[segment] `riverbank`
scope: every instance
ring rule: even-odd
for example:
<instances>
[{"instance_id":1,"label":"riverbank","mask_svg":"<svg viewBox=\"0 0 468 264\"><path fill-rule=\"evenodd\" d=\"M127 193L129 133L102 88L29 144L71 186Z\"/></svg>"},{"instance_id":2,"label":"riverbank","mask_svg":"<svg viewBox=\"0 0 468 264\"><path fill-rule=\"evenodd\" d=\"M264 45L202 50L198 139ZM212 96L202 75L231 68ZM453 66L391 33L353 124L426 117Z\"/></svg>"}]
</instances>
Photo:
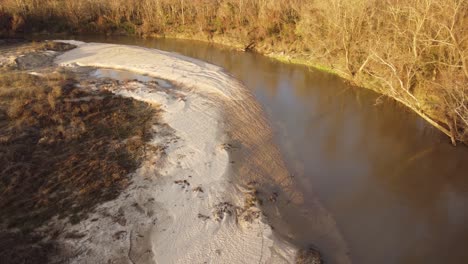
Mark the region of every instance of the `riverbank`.
<instances>
[{"instance_id":1,"label":"riverbank","mask_svg":"<svg viewBox=\"0 0 468 264\"><path fill-rule=\"evenodd\" d=\"M290 209L302 203L299 192L295 191L292 181L280 155L272 140L272 135L259 107L246 89L222 69L213 65L177 54L138 47L108 44L83 43L76 49L58 58L58 63L63 66L89 66L128 70L168 80L183 89L179 92L184 93L183 102L178 103L177 111L168 111L168 125L183 133L184 137L191 140L180 144L189 148L176 155L184 158L182 164L176 165L175 175L188 174L192 177L181 179L173 179L183 185L200 186L207 198L199 201L200 207L193 205L194 201L190 201L169 210L179 233L193 234L187 237L169 233L165 239L172 239L190 252L206 252L206 248L214 248L215 243L222 252L234 252L227 255L219 254L219 258L231 262L256 262L259 256L261 262L292 262L290 250L286 250L281 241L274 239L271 227L265 223L275 222L277 231L283 235L287 234L288 240L294 241L294 235L298 230L290 231L286 222L282 224L281 205L286 203ZM346 247L334 222L316 200L316 205L312 211L314 227L308 230L312 236L311 241L321 241L327 248L319 247L325 258L336 263L349 263ZM160 100L153 94L149 94L141 88L133 92L127 91L122 93L147 102ZM203 228L192 226L192 217L202 218L205 224ZM160 252L170 258L179 257L177 252L171 252L172 246ZM198 239L202 235L213 234L213 238ZM196 240L190 247L186 244L190 237ZM222 210L222 214L216 213L210 215L210 210ZM180 208L193 208L188 214ZM264 211L259 208L272 208ZM177 216L180 209L183 215ZM188 219L180 222L175 219ZM216 127L213 133L207 133ZM221 226L215 224L221 221ZM240 255L232 254L238 251Z\"/></svg>"},{"instance_id":2,"label":"riverbank","mask_svg":"<svg viewBox=\"0 0 468 264\"><path fill-rule=\"evenodd\" d=\"M404 98L390 94L387 90L383 89L381 80L373 79L361 78L339 68L337 68L332 64L328 66L318 61L311 61L307 55L300 54L292 52L286 53L280 50L276 51L269 48L261 47L250 47L244 43L232 39L221 37L209 37L201 35L193 36L192 37L186 34L172 34L164 35L154 34L149 36L153 38L169 38L187 40L194 40L222 45L228 48L240 51L249 52L255 52L284 63L303 65L324 72L336 75L348 81L354 87L369 89L380 94L391 98L406 107L410 110L418 115L431 125L449 137L452 145L456 146L458 141L468 145L468 139L464 132L459 136L459 132L455 131L457 125L455 120L449 121L446 120L447 117L443 114L432 109L434 99L427 95L422 98L423 101L429 101L427 105L411 102ZM463 108L467 107L462 104L460 107Z\"/></svg>"},{"instance_id":3,"label":"riverbank","mask_svg":"<svg viewBox=\"0 0 468 264\"><path fill-rule=\"evenodd\" d=\"M349 80L356 86L368 88L395 99L417 113L451 138L452 143L468 141L468 120L467 95L468 71L467 64L468 42L464 35L467 16L463 16L468 7L465 1L432 1L414 0L402 2L336 1L294 1L276 0L268 2L255 0L246 2L225 0L214 3L204 1L196 3L170 0L159 1L147 0L136 3L126 0L119 0L110 5L103 1L82 0L69 3L50 1L44 4L33 0L13 1L7 0L1 9L3 34L19 34L31 32L58 32L116 34L143 36L167 36L201 40L219 43L248 51L254 51L289 62L305 64L332 71Z\"/></svg>"},{"instance_id":4,"label":"riverbank","mask_svg":"<svg viewBox=\"0 0 468 264\"><path fill-rule=\"evenodd\" d=\"M127 124L137 127L141 118L154 121L150 127L144 125L145 133L144 152L137 167L133 167L123 179L125 183L120 190L104 200L95 200L92 207L69 205L75 214L71 216L59 209L48 214L43 223L39 223L27 232L36 236L21 239L23 233L3 227L1 231L18 234L13 254L20 257L22 248L38 247L46 250L40 257L49 261L94 262L99 263L109 261L143 263L158 261L166 263L195 263L209 261L239 263L300 263L323 258L334 263L349 263L348 250L333 220L317 201L308 201L315 204L312 211L313 221L308 221L307 233L311 235L307 244L295 244L294 236L298 229L289 227L282 217L283 210L295 208L302 203L301 194L295 190L292 180L272 139L272 135L259 107L245 88L221 68L204 62L176 54L157 50L130 46L69 41L61 41L70 51L39 50L29 54L29 48L19 56L12 47L0 59L8 67L18 64L24 75L47 79L50 71L66 71L75 76L76 81L69 84L73 89L94 94L64 101L99 106L103 99L100 93L112 94L117 98L127 98L154 107L156 122L144 115ZM10 240L1 233L0 255L10 254L4 244ZM43 193L45 199L56 199L59 188ZM136 138L132 137L114 145L132 143ZM92 178L85 181L92 186L97 186ZM100 191L108 191L107 186L100 186ZM118 183L115 173L108 174ZM85 214L74 215L83 208ZM80 168L87 168L87 164L80 164Z\"/></svg>"},{"instance_id":5,"label":"riverbank","mask_svg":"<svg viewBox=\"0 0 468 264\"><path fill-rule=\"evenodd\" d=\"M168 263L195 263L207 261L242 263L294 261L289 248L276 245L270 228L264 222L255 204L243 204L244 195L228 182L230 175L229 148L225 147L229 142L222 129L223 118L220 110L221 102L239 99L234 96L236 89L217 67L177 55L155 50L125 46L93 43L89 44L73 42L79 47L57 58L57 64L68 67L97 67L127 70L160 78L176 83L178 89L173 88L162 90L135 82L130 82L120 87L111 88L114 93L160 106L163 110L162 118L173 132L169 139L154 138L152 142L171 141L165 146L166 159L162 169L149 163L139 169L135 182L142 181L130 196L138 205L143 207L142 212L154 214L155 222L134 226L135 230L124 230L134 243L134 248L145 254L145 249L150 251L146 258ZM82 256L83 260L99 262L111 256L100 256L104 249L118 252L119 246L108 247L110 242L102 243L102 239L112 238L111 234L107 234L89 247L97 249L95 256ZM86 231L97 229L110 225L99 220L95 223L86 224ZM127 226L142 220L136 216L131 221L127 215ZM115 201L115 208L127 205L126 200ZM145 185L147 190L137 190ZM114 232L114 228L109 228L108 232ZM144 240L143 245L136 243Z\"/></svg>"}]
</instances>

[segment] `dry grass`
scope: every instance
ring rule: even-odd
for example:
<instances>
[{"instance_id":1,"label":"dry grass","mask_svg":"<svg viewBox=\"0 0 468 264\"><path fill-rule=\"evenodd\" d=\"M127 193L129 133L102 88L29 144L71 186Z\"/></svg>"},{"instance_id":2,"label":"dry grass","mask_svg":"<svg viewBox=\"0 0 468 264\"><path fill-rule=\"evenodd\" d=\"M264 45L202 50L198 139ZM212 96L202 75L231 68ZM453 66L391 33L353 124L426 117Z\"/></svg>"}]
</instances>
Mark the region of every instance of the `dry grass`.
<instances>
[{"instance_id":1,"label":"dry grass","mask_svg":"<svg viewBox=\"0 0 468 264\"><path fill-rule=\"evenodd\" d=\"M6 264L27 264L48 263L49 256L53 254L57 251L56 245L52 242L42 242L42 237L28 233L14 232L0 232L0 255L1 263Z\"/></svg>"},{"instance_id":2,"label":"dry grass","mask_svg":"<svg viewBox=\"0 0 468 264\"><path fill-rule=\"evenodd\" d=\"M0 24L5 34L30 31L62 31L116 33L147 35L168 35L217 41L265 53L284 54L290 59L328 68L362 86L371 88L394 98L413 109L455 140L468 141L468 109L467 105L468 61L468 2L463 0L410 0L406 1L386 0L273 0L267 1L255 0L92 0L61 1L57 0L3 0L3 6L0 10Z\"/></svg>"},{"instance_id":3,"label":"dry grass","mask_svg":"<svg viewBox=\"0 0 468 264\"><path fill-rule=\"evenodd\" d=\"M150 138L149 129L154 122L155 110L144 103L103 92L92 93L75 88L73 79L65 73L53 74L43 78L16 71L0 72L0 213L1 217L0 224L8 228L17 227L23 230L31 230L43 224L53 216L70 217L71 222L77 222L98 204L116 197L130 183L129 173L136 169L144 154L145 144Z\"/></svg>"}]
</instances>

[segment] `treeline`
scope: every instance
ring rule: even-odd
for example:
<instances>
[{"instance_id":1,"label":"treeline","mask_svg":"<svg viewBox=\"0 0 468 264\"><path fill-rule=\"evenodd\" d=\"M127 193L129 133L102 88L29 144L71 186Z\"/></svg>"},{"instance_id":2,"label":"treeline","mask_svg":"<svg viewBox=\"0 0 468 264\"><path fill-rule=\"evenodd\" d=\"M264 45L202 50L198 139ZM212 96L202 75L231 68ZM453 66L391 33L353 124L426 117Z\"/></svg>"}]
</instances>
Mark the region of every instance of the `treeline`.
<instances>
[{"instance_id":1,"label":"treeline","mask_svg":"<svg viewBox=\"0 0 468 264\"><path fill-rule=\"evenodd\" d=\"M218 42L313 65L328 68L359 85L376 90L394 98L412 109L454 140L468 142L468 1L462 0L235 0L0 0L0 33L5 35L27 32L58 32L124 34L132 34L144 36L171 36L193 38Z\"/></svg>"}]
</instances>

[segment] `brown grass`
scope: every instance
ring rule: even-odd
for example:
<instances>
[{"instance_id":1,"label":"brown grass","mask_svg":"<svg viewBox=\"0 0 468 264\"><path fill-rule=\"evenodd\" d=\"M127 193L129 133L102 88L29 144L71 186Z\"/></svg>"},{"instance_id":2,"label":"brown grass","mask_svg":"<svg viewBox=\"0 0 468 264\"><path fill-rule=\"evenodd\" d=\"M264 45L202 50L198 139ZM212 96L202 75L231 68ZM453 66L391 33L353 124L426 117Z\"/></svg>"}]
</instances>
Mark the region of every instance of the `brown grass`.
<instances>
[{"instance_id":1,"label":"brown grass","mask_svg":"<svg viewBox=\"0 0 468 264\"><path fill-rule=\"evenodd\" d=\"M136 169L144 154L145 144L150 138L149 130L154 121L155 110L144 103L120 97L104 92L93 93L75 88L73 78L64 73L52 74L45 77L39 77L16 71L0 72L0 216L0 224L8 228L17 227L23 230L31 230L43 224L54 216L69 217L74 224L100 203L117 197L130 181L129 174Z\"/></svg>"},{"instance_id":2,"label":"brown grass","mask_svg":"<svg viewBox=\"0 0 468 264\"><path fill-rule=\"evenodd\" d=\"M48 263L49 256L58 250L53 242L43 242L41 236L18 232L0 232L0 259L2 264L27 264Z\"/></svg>"},{"instance_id":3,"label":"brown grass","mask_svg":"<svg viewBox=\"0 0 468 264\"><path fill-rule=\"evenodd\" d=\"M455 140L468 141L468 33L468 2L463 0L410 0L406 1L386 0L226 0L82 0L70 1L48 0L3 0L3 5L0 9L0 24L5 33L53 31L93 32L133 34L148 36L155 35L179 36L220 42L266 53L284 54L289 60L315 65L330 69L361 86L373 89L398 100L418 113Z\"/></svg>"}]
</instances>

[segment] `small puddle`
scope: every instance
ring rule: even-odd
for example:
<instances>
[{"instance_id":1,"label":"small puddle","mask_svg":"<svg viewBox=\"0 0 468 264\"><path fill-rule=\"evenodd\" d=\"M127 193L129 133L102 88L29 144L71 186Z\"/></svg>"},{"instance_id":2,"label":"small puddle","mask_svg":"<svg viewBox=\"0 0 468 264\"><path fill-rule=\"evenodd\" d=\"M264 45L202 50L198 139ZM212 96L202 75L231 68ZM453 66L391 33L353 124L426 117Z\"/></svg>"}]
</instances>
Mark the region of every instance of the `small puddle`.
<instances>
[{"instance_id":1,"label":"small puddle","mask_svg":"<svg viewBox=\"0 0 468 264\"><path fill-rule=\"evenodd\" d=\"M165 88L172 88L173 86L169 81L149 76L136 73L130 71L111 69L101 68L103 69L98 69L92 72L91 76L99 78L109 78L120 81L132 81L134 80L142 82L156 82L160 87Z\"/></svg>"}]
</instances>

